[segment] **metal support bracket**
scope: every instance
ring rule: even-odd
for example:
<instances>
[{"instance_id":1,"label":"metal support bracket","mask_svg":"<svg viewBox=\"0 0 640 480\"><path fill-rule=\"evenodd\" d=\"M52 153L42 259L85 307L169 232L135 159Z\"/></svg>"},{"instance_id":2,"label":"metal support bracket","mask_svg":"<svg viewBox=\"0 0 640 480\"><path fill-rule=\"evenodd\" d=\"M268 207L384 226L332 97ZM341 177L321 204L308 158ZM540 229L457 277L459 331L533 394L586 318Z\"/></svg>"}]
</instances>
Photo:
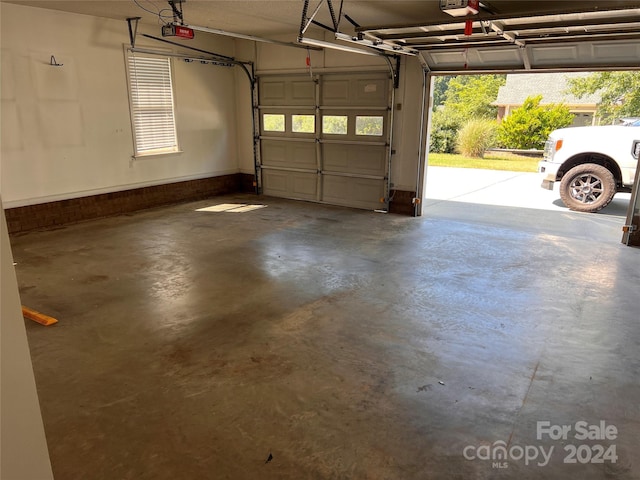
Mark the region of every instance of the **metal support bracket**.
<instances>
[{"instance_id":1,"label":"metal support bracket","mask_svg":"<svg viewBox=\"0 0 640 480\"><path fill-rule=\"evenodd\" d=\"M174 19L174 23L180 22L180 25L184 25L182 7L182 0L168 0L168 3L172 10ZM179 10L176 4L176 3L180 5L180 6Z\"/></svg>"},{"instance_id":2,"label":"metal support bracket","mask_svg":"<svg viewBox=\"0 0 640 480\"><path fill-rule=\"evenodd\" d=\"M127 20L130 40L130 44L132 48L135 48L135 42L137 33L138 23L141 18L142 17L130 17L125 20Z\"/></svg>"},{"instance_id":3,"label":"metal support bracket","mask_svg":"<svg viewBox=\"0 0 640 480\"><path fill-rule=\"evenodd\" d=\"M398 54L398 56L396 56L396 65L394 71L394 89L398 89L399 88L400 76L400 72L401 58Z\"/></svg>"}]
</instances>

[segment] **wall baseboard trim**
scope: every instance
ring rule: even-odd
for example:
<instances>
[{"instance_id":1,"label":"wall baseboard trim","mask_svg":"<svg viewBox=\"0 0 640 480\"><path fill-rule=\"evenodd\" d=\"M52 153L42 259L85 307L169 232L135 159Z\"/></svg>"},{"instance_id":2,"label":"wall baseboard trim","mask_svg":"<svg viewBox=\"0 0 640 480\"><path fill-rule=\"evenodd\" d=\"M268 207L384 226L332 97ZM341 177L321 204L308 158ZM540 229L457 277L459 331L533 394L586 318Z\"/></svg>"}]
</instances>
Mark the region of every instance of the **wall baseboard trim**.
<instances>
[{"instance_id":1,"label":"wall baseboard trim","mask_svg":"<svg viewBox=\"0 0 640 480\"><path fill-rule=\"evenodd\" d=\"M114 188L101 188L75 192L62 194L56 194L43 197L34 198L27 198L11 201L5 201L4 206L5 210L12 208L20 207L38 204L54 202L98 195L112 193L149 187L159 186L171 183L177 183L235 174L236 173L251 173L249 172L239 172L232 171L211 172L207 174L203 174L166 179L162 181L158 181L142 182L130 184L124 184Z\"/></svg>"},{"instance_id":2,"label":"wall baseboard trim","mask_svg":"<svg viewBox=\"0 0 640 480\"><path fill-rule=\"evenodd\" d=\"M200 200L219 195L253 191L253 175L237 173L233 174L138 188L116 192L108 193L6 209L5 212L9 234L12 234L70 224L98 218L122 214L164 205Z\"/></svg>"}]
</instances>

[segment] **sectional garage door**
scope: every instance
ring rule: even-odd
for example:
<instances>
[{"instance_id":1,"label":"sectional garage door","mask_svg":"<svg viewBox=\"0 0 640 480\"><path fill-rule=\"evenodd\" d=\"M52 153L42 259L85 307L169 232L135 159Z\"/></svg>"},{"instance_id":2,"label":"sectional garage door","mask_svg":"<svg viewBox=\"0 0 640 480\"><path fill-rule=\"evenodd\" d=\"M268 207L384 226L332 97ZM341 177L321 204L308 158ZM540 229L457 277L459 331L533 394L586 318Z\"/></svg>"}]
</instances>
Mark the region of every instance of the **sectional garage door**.
<instances>
[{"instance_id":1,"label":"sectional garage door","mask_svg":"<svg viewBox=\"0 0 640 480\"><path fill-rule=\"evenodd\" d=\"M369 209L386 208L389 159L390 105L390 79L383 73L364 74L335 74L288 76L261 76L259 80L259 122L260 126L259 159L262 192L267 195Z\"/></svg>"}]
</instances>

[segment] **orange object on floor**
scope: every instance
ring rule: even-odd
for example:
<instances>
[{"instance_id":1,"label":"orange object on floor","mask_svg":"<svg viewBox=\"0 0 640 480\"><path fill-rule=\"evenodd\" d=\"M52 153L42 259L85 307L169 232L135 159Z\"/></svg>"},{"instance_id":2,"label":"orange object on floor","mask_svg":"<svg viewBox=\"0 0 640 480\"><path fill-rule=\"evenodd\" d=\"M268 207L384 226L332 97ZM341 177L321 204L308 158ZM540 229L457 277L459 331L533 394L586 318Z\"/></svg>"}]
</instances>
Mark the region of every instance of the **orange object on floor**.
<instances>
[{"instance_id":1,"label":"orange object on floor","mask_svg":"<svg viewBox=\"0 0 640 480\"><path fill-rule=\"evenodd\" d=\"M36 311L22 305L22 312L24 317L46 326L52 325L58 322L58 320L54 318Z\"/></svg>"}]
</instances>

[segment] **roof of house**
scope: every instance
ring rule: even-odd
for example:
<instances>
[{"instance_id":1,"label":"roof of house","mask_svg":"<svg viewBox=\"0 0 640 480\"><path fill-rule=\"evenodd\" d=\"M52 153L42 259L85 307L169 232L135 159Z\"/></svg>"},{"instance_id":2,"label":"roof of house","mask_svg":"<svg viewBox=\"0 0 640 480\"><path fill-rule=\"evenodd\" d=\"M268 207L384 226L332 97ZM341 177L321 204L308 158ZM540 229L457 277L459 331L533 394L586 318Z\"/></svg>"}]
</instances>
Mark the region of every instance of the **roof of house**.
<instances>
[{"instance_id":1,"label":"roof of house","mask_svg":"<svg viewBox=\"0 0 640 480\"><path fill-rule=\"evenodd\" d=\"M522 105L527 97L540 94L544 95L540 104L561 103L572 105L596 105L600 99L600 94L593 94L578 98L568 92L569 85L568 79L585 77L591 74L587 72L567 72L564 73L508 74L506 80L506 84L500 87L497 98L493 105Z\"/></svg>"}]
</instances>

